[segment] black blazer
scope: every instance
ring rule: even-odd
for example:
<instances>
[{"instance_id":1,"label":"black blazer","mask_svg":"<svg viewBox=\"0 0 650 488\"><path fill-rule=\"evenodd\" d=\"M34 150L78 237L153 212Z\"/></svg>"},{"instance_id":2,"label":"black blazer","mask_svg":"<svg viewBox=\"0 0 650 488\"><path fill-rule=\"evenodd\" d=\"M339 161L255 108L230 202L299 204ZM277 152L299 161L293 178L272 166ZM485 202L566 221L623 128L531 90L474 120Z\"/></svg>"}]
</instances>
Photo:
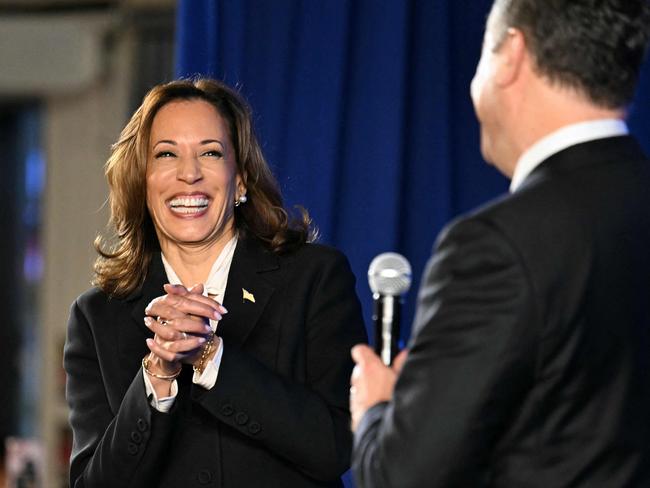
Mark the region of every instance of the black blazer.
<instances>
[{"instance_id":1,"label":"black blazer","mask_svg":"<svg viewBox=\"0 0 650 488\"><path fill-rule=\"evenodd\" d=\"M516 192L451 224L442 234L423 278L410 355L396 385L393 401L370 408L355 435L354 468L359 488L408 487L591 488L650 487L650 164L631 137L616 137L576 145L556 154L539 166Z\"/></svg>"},{"instance_id":2,"label":"black blazer","mask_svg":"<svg viewBox=\"0 0 650 488\"><path fill-rule=\"evenodd\" d=\"M165 273L159 254L153 261L142 289L125 299L111 298L96 288L80 296L72 306L63 360L67 376L67 395L74 438L70 472L70 486L95 488L104 487L309 487L342 486L339 476L348 468L351 446L348 405L349 378L352 367L349 351L351 346L366 339L359 303L354 290L354 278L345 257L336 250L309 243L293 253L281 256L265 251L257 241L240 239L233 258L224 299L228 311L217 329L225 347L217 383L211 391L192 384L192 369L186 365L179 379L179 392L171 412L165 415L152 409L146 396L140 363L147 351L145 340L152 333L143 325L144 307L155 297L164 294ZM243 299L243 288L254 295L255 303Z\"/></svg>"}]
</instances>

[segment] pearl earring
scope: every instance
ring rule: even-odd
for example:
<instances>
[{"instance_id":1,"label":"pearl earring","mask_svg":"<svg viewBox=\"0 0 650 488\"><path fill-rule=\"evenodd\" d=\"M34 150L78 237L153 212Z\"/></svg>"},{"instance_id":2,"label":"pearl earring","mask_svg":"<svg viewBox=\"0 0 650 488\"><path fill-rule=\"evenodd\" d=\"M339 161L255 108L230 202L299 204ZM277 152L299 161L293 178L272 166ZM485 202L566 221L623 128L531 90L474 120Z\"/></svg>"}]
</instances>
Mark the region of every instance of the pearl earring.
<instances>
[{"instance_id":1,"label":"pearl earring","mask_svg":"<svg viewBox=\"0 0 650 488\"><path fill-rule=\"evenodd\" d=\"M242 194L235 200L235 204L234 204L237 208L240 204L248 202L247 201L247 196L244 194Z\"/></svg>"}]
</instances>

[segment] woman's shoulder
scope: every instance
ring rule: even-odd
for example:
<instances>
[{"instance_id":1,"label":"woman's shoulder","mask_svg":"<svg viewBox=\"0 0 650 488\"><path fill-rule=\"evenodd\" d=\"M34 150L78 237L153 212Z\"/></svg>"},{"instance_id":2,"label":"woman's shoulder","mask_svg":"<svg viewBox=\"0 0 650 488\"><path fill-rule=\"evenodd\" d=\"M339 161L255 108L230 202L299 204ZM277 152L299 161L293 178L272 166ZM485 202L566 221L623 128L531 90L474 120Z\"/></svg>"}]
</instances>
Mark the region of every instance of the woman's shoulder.
<instances>
[{"instance_id":1,"label":"woman's shoulder","mask_svg":"<svg viewBox=\"0 0 650 488\"><path fill-rule=\"evenodd\" d=\"M91 311L100 310L109 307L115 306L123 303L125 299L112 296L97 286L93 286L77 297L73 304L73 307L77 307L84 311Z\"/></svg>"},{"instance_id":2,"label":"woman's shoulder","mask_svg":"<svg viewBox=\"0 0 650 488\"><path fill-rule=\"evenodd\" d=\"M347 262L347 259L341 251L329 245L320 243L312 242L303 243L281 251L275 251L271 249L269 245L260 239L249 236L241 237L237 247L242 247L241 252L250 255L260 255L273 256L281 262L287 263L294 262L316 263L337 262Z\"/></svg>"}]
</instances>

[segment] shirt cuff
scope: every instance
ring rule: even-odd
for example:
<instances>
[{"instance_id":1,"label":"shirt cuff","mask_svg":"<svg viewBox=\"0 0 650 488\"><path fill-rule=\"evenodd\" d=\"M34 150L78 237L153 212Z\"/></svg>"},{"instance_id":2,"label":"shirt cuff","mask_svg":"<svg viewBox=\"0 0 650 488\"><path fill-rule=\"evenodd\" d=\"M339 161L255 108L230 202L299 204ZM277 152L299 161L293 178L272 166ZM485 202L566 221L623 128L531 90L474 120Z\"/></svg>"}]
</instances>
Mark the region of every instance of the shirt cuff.
<instances>
[{"instance_id":1,"label":"shirt cuff","mask_svg":"<svg viewBox=\"0 0 650 488\"><path fill-rule=\"evenodd\" d=\"M212 389L216 383L224 348L223 340L220 339L218 349L215 355L211 361L207 363L202 373L199 375L195 370L192 382L208 390Z\"/></svg>"},{"instance_id":2,"label":"shirt cuff","mask_svg":"<svg viewBox=\"0 0 650 488\"><path fill-rule=\"evenodd\" d=\"M148 376L143 370L142 372L144 380L146 393L147 397L150 401L150 405L159 412L168 413L173 405L178 392L177 380L173 380L170 389L170 396L166 397L158 398L154 389Z\"/></svg>"}]
</instances>

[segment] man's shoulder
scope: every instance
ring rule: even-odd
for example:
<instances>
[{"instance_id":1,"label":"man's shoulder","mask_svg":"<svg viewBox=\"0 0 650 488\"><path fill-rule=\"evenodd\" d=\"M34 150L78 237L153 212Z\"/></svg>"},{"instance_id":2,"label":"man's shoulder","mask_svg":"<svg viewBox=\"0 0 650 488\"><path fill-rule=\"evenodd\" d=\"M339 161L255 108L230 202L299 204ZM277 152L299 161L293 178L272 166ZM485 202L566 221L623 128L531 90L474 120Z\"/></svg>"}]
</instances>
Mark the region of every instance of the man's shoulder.
<instances>
[{"instance_id":1,"label":"man's shoulder","mask_svg":"<svg viewBox=\"0 0 650 488\"><path fill-rule=\"evenodd\" d=\"M569 258L587 253L593 248L596 239L611 240L620 235L637 231L641 222L650 222L650 166L647 159L642 158L599 159L596 164L587 164L577 167L566 167L550 171L514 192L500 197L452 221L441 234L441 238L467 239L467 237L497 239L516 249L519 254L533 260L544 256L546 260L553 258L557 262L566 262Z\"/></svg>"},{"instance_id":2,"label":"man's shoulder","mask_svg":"<svg viewBox=\"0 0 650 488\"><path fill-rule=\"evenodd\" d=\"M502 240L516 247L526 247L547 241L557 243L564 237L581 233L585 223L581 221L581 207L570 200L569 193L550 182L544 183L513 193L503 195L451 221L440 234L438 242L445 238L458 239L465 239L471 236Z\"/></svg>"}]
</instances>

